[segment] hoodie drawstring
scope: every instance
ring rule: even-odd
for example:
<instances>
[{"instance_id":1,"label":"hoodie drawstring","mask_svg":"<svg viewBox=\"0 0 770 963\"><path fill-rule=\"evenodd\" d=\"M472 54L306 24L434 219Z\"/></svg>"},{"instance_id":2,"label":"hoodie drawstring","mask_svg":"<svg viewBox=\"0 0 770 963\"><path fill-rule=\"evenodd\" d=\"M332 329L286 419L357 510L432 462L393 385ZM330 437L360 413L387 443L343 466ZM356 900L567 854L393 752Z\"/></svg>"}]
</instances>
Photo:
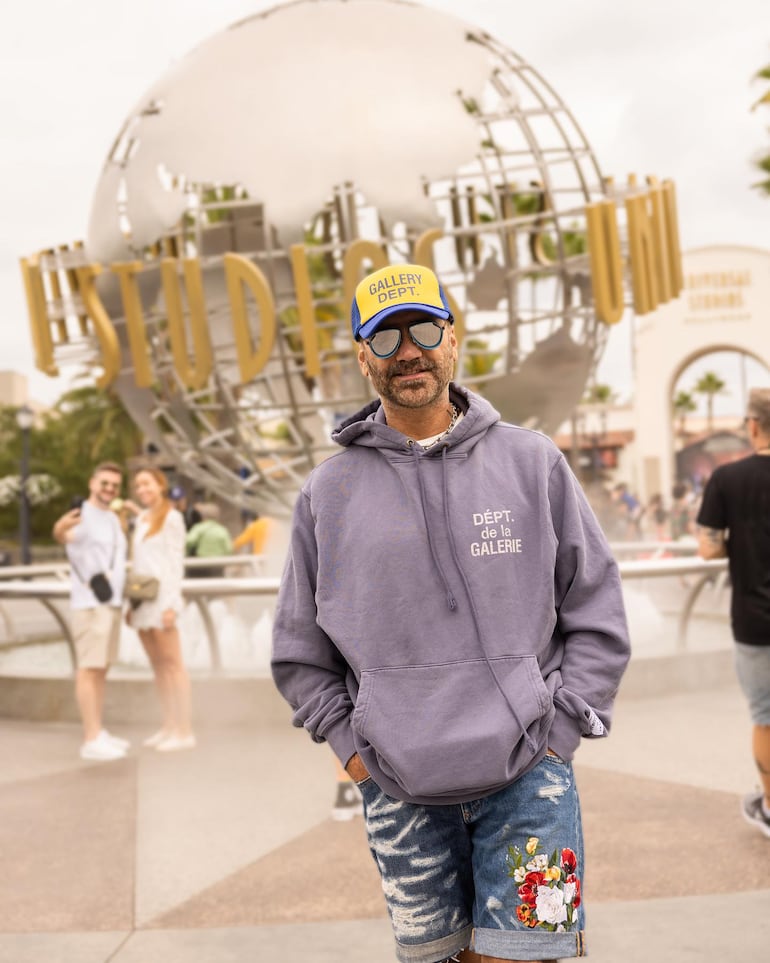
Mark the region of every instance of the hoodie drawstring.
<instances>
[{"instance_id":1,"label":"hoodie drawstring","mask_svg":"<svg viewBox=\"0 0 770 963\"><path fill-rule=\"evenodd\" d=\"M458 606L443 568L441 565L431 533L431 528L426 509L426 489L421 467L421 455L416 449L411 448L416 460L418 483L421 504L431 556L443 584L449 609L453 612ZM445 522L449 530L449 522L446 495L446 472L445 461L446 445L442 451L442 461L444 476L444 502Z\"/></svg>"}]
</instances>

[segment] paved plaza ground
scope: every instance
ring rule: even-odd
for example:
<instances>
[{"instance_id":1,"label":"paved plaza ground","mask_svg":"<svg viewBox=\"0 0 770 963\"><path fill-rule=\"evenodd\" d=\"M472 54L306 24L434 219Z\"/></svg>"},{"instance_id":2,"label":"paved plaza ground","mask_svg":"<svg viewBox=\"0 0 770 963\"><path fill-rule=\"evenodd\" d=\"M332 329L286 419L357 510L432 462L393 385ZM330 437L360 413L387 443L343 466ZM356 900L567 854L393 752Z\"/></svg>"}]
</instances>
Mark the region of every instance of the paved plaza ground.
<instances>
[{"instance_id":1,"label":"paved plaza ground","mask_svg":"<svg viewBox=\"0 0 770 963\"><path fill-rule=\"evenodd\" d=\"M74 721L0 721L0 859L0 962L10 963L391 963L395 960L377 875L367 848L360 817L344 824L330 820L335 780L330 753L290 726L288 713L267 680L253 680L253 698L261 703L256 721L227 724L200 719L198 749L168 756L136 747L119 763L87 763L78 759L79 731ZM585 888L589 953L594 963L709 962L731 958L764 961L770 941L770 842L742 821L738 798L757 784L749 752L749 721L726 659L718 653L698 653L673 661L652 659L633 661L617 706L611 739L583 742L575 768L584 806L587 858ZM110 722L112 729L139 745L154 721L140 722L133 711L129 723Z\"/></svg>"}]
</instances>

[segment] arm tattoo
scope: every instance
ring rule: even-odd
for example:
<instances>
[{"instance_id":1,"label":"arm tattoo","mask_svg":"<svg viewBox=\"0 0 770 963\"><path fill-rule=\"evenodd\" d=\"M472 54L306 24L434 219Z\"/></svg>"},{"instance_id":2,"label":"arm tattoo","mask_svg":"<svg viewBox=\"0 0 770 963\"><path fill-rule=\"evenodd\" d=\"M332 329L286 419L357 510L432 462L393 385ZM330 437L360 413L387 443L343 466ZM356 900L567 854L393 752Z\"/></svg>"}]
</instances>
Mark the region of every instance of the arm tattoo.
<instances>
[{"instance_id":1,"label":"arm tattoo","mask_svg":"<svg viewBox=\"0 0 770 963\"><path fill-rule=\"evenodd\" d=\"M702 526L700 530L707 541L718 547L724 543L724 531L716 529L705 527Z\"/></svg>"},{"instance_id":2,"label":"arm tattoo","mask_svg":"<svg viewBox=\"0 0 770 963\"><path fill-rule=\"evenodd\" d=\"M727 556L727 549L725 535L725 530L716 529L703 526L698 526L699 553L703 558L710 559L722 558Z\"/></svg>"}]
</instances>

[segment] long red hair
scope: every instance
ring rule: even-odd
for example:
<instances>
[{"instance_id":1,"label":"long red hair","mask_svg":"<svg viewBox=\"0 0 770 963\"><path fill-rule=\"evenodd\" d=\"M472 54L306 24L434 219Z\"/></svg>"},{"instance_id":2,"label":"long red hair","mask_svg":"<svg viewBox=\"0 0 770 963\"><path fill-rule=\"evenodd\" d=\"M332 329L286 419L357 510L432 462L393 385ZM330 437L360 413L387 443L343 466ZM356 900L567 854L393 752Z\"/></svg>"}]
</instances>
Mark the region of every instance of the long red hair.
<instances>
[{"instance_id":1,"label":"long red hair","mask_svg":"<svg viewBox=\"0 0 770 963\"><path fill-rule=\"evenodd\" d=\"M146 539L159 532L162 528L172 505L168 497L169 485L166 475L160 470L154 467L142 467L134 475L134 481L139 474L146 473L150 474L158 484L161 490L162 500L159 506L150 513L150 523L147 531L144 537Z\"/></svg>"}]
</instances>

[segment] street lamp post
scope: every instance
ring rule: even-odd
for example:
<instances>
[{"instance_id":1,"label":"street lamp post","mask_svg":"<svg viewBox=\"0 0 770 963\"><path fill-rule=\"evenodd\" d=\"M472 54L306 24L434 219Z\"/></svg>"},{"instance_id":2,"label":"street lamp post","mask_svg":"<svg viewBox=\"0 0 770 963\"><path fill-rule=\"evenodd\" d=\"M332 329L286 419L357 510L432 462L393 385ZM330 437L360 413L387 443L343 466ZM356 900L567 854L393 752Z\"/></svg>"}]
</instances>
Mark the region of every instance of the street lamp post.
<instances>
[{"instance_id":1,"label":"street lamp post","mask_svg":"<svg viewBox=\"0 0 770 963\"><path fill-rule=\"evenodd\" d=\"M590 474L586 480L591 482L595 486L600 482L602 465L601 449L607 435L607 406L602 403L582 403L577 410L577 417L575 421L575 434L581 451L584 444L590 445L590 456L581 457L580 461L581 467L587 468L590 464ZM597 417L599 423L597 428L596 422Z\"/></svg>"},{"instance_id":2,"label":"street lamp post","mask_svg":"<svg viewBox=\"0 0 770 963\"><path fill-rule=\"evenodd\" d=\"M26 404L17 409L16 416L17 424L20 430L22 444L20 480L20 503L19 528L22 564L26 565L30 564L30 523L29 502L27 488L29 473L29 437L34 418L34 412Z\"/></svg>"}]
</instances>

